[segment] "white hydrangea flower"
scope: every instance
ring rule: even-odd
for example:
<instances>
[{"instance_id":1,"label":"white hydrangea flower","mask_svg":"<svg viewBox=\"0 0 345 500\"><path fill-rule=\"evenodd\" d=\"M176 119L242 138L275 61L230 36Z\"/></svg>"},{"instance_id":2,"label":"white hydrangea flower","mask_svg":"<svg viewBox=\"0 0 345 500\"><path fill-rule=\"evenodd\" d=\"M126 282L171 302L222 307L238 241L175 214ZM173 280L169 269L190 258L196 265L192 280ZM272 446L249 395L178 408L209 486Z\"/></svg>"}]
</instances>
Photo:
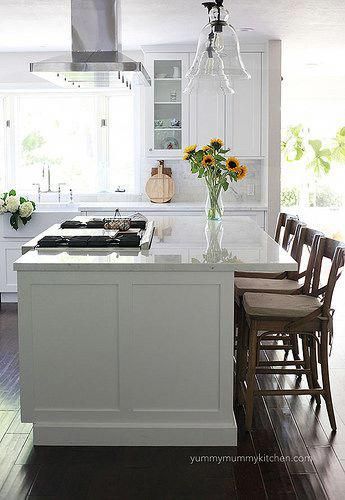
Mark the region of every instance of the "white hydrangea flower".
<instances>
[{"instance_id":1,"label":"white hydrangea flower","mask_svg":"<svg viewBox=\"0 0 345 500\"><path fill-rule=\"evenodd\" d=\"M19 213L20 217L25 218L27 218L31 216L34 210L32 203L29 201L22 203L19 207Z\"/></svg>"},{"instance_id":2,"label":"white hydrangea flower","mask_svg":"<svg viewBox=\"0 0 345 500\"><path fill-rule=\"evenodd\" d=\"M6 208L5 202L1 197L0 200L0 214L2 214L6 212L7 210L7 206Z\"/></svg>"},{"instance_id":3,"label":"white hydrangea flower","mask_svg":"<svg viewBox=\"0 0 345 500\"><path fill-rule=\"evenodd\" d=\"M6 202L7 210L12 213L14 213L18 210L20 203L20 201L18 197L12 195L7 197Z\"/></svg>"}]
</instances>

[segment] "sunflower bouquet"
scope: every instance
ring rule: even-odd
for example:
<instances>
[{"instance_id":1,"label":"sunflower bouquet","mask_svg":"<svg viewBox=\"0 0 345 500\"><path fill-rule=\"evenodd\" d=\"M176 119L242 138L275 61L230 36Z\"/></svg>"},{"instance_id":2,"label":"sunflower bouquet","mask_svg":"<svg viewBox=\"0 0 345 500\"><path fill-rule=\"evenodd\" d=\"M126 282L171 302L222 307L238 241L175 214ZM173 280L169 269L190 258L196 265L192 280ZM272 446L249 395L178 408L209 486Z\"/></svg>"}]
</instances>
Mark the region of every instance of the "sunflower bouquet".
<instances>
[{"instance_id":1,"label":"sunflower bouquet","mask_svg":"<svg viewBox=\"0 0 345 500\"><path fill-rule=\"evenodd\" d=\"M224 210L221 195L222 190L226 191L229 187L230 182L236 182L245 178L248 170L246 166L241 164L238 158L231 156L226 157L231 149L226 149L222 140L217 138L210 140L210 144L204 146L198 150L196 144L187 147L184 151L183 160L190 162L192 173L197 174L199 178L204 178L207 187L208 193L206 208L206 213L209 220L221 220Z\"/></svg>"}]
</instances>

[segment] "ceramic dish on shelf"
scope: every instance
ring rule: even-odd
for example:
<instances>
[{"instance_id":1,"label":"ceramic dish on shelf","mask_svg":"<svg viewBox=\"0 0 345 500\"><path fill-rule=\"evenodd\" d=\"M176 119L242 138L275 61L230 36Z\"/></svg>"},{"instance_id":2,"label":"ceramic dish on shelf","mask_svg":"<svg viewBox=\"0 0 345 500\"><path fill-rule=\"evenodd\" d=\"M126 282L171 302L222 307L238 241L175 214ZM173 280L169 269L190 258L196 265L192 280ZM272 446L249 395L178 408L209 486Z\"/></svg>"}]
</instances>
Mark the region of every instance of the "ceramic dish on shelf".
<instances>
[{"instance_id":1,"label":"ceramic dish on shelf","mask_svg":"<svg viewBox=\"0 0 345 500\"><path fill-rule=\"evenodd\" d=\"M163 74L158 74L154 77L156 78L163 79L167 77L167 74L165 74L161 73Z\"/></svg>"},{"instance_id":2,"label":"ceramic dish on shelf","mask_svg":"<svg viewBox=\"0 0 345 500\"><path fill-rule=\"evenodd\" d=\"M165 137L161 142L161 149L165 150L174 149L180 149L178 141L173 137Z\"/></svg>"}]
</instances>

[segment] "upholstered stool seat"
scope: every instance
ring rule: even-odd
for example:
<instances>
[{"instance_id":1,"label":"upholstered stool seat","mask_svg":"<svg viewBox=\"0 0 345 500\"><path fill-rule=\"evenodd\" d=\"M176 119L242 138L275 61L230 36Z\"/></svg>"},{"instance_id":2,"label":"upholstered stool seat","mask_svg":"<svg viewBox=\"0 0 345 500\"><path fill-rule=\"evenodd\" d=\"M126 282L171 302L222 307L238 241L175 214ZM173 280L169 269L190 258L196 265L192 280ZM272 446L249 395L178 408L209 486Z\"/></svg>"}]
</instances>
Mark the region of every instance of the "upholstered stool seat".
<instances>
[{"instance_id":1,"label":"upholstered stool seat","mask_svg":"<svg viewBox=\"0 0 345 500\"><path fill-rule=\"evenodd\" d=\"M321 308L322 304L318 298L312 296L302 295L285 295L262 293L245 293L243 297L243 305L247 315L251 317L268 317L272 318L276 317L283 318L301 318L305 317Z\"/></svg>"},{"instance_id":2,"label":"upholstered stool seat","mask_svg":"<svg viewBox=\"0 0 345 500\"><path fill-rule=\"evenodd\" d=\"M235 278L235 293L237 297L241 297L247 292L255 293L259 293L290 294L296 294L300 292L303 287L303 283L294 280L286 279L279 280L275 279L253 278Z\"/></svg>"}]
</instances>

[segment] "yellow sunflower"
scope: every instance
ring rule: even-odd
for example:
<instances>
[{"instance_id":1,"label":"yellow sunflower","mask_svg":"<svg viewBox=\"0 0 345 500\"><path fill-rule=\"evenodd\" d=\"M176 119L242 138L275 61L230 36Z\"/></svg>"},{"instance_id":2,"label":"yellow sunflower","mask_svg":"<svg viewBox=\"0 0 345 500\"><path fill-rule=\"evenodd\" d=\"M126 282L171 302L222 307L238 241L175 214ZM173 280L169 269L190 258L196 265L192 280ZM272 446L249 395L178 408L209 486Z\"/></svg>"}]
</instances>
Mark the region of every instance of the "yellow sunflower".
<instances>
[{"instance_id":1,"label":"yellow sunflower","mask_svg":"<svg viewBox=\"0 0 345 500\"><path fill-rule=\"evenodd\" d=\"M246 177L248 170L247 166L243 165L241 165L235 169L235 171L237 175L237 179L240 180L244 179Z\"/></svg>"},{"instance_id":2,"label":"yellow sunflower","mask_svg":"<svg viewBox=\"0 0 345 500\"><path fill-rule=\"evenodd\" d=\"M210 145L216 149L220 149L224 144L222 140L219 138L214 138L210 140Z\"/></svg>"},{"instance_id":3,"label":"yellow sunflower","mask_svg":"<svg viewBox=\"0 0 345 500\"><path fill-rule=\"evenodd\" d=\"M195 152L195 151L197 147L197 146L198 145L195 144L191 145L185 148L184 153L186 154L190 154L194 152Z\"/></svg>"},{"instance_id":4,"label":"yellow sunflower","mask_svg":"<svg viewBox=\"0 0 345 500\"><path fill-rule=\"evenodd\" d=\"M205 167L210 167L215 165L215 158L211 155L205 155L203 159L202 160L202 165Z\"/></svg>"},{"instance_id":5,"label":"yellow sunflower","mask_svg":"<svg viewBox=\"0 0 345 500\"><path fill-rule=\"evenodd\" d=\"M240 167L240 163L238 159L235 157L229 157L226 161L226 166L227 170L231 171L235 170L235 169Z\"/></svg>"},{"instance_id":6,"label":"yellow sunflower","mask_svg":"<svg viewBox=\"0 0 345 500\"><path fill-rule=\"evenodd\" d=\"M202 151L206 152L211 149L209 145L206 145L202 147Z\"/></svg>"}]
</instances>

